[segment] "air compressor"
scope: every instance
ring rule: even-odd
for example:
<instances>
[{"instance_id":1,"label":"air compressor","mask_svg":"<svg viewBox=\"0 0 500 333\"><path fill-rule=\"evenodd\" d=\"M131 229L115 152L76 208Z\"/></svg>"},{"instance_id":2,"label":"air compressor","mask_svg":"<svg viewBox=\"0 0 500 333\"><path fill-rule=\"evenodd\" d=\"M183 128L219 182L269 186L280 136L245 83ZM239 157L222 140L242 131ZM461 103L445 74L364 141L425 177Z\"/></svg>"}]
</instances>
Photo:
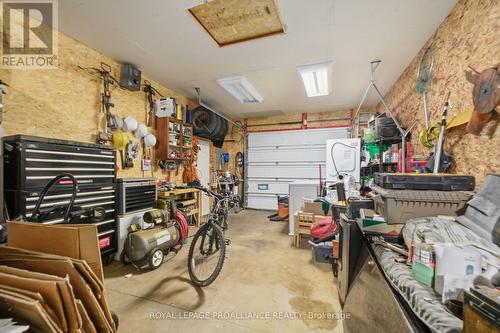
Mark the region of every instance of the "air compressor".
<instances>
[{"instance_id":1,"label":"air compressor","mask_svg":"<svg viewBox=\"0 0 500 333\"><path fill-rule=\"evenodd\" d=\"M188 235L189 227L185 218L182 212L175 210L173 215L169 206L168 208L150 210L144 213L143 218L144 222L150 226L142 228L139 224L134 224L129 227L129 233L126 238L121 258L124 264L132 263L136 267L141 268L147 265L152 270L156 269L162 265L164 257L171 251L178 252L181 248L184 241ZM170 217L175 215L175 219Z\"/></svg>"}]
</instances>

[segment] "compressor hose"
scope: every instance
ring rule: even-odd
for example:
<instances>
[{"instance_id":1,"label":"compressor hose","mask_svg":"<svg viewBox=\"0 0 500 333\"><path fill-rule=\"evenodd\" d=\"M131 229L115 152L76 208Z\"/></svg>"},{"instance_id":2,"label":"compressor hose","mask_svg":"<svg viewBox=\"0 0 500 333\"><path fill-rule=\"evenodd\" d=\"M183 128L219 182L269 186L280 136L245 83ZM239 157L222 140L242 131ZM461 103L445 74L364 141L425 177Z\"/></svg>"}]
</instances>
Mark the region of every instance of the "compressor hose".
<instances>
[{"instance_id":1,"label":"compressor hose","mask_svg":"<svg viewBox=\"0 0 500 333\"><path fill-rule=\"evenodd\" d=\"M176 213L176 223L178 224L179 228L179 240L176 245L177 246L179 251L182 248L184 241L188 236L189 230L189 226L183 213L178 210Z\"/></svg>"}]
</instances>

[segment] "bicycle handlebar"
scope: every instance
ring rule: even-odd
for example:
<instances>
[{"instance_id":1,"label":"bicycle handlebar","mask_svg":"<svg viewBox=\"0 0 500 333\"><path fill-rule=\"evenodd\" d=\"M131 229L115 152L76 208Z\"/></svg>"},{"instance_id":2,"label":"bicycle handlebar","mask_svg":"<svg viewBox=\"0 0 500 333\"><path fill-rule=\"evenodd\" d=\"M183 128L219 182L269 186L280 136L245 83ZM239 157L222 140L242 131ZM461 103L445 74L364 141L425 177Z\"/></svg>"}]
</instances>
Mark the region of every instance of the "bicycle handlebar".
<instances>
[{"instance_id":1,"label":"bicycle handlebar","mask_svg":"<svg viewBox=\"0 0 500 333\"><path fill-rule=\"evenodd\" d=\"M195 188L204 192L208 195L211 196L215 197L218 200L222 200L223 198L224 197L204 187L200 186L195 186Z\"/></svg>"}]
</instances>

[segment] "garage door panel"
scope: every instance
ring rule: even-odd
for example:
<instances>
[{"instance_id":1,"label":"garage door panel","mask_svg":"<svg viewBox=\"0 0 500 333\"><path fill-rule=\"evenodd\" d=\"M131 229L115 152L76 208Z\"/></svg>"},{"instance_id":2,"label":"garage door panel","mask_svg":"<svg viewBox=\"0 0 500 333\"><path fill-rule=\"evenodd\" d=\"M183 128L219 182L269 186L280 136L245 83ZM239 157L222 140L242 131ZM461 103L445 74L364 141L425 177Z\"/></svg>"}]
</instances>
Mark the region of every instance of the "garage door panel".
<instances>
[{"instance_id":1,"label":"garage door panel","mask_svg":"<svg viewBox=\"0 0 500 333\"><path fill-rule=\"evenodd\" d=\"M247 207L249 208L256 209L273 210L277 210L277 196L272 194L264 195L258 194L254 194L247 197Z\"/></svg>"},{"instance_id":2,"label":"garage door panel","mask_svg":"<svg viewBox=\"0 0 500 333\"><path fill-rule=\"evenodd\" d=\"M324 143L327 139L346 138L346 134L347 132L345 128L334 128L332 129L302 130L293 131L273 132L251 133L248 140L249 147L265 146L269 146L271 143L275 145L302 145L310 143Z\"/></svg>"},{"instance_id":3,"label":"garage door panel","mask_svg":"<svg viewBox=\"0 0 500 333\"><path fill-rule=\"evenodd\" d=\"M248 172L248 176L250 179L255 177L258 178L264 178L269 179L278 178L278 179L286 175L287 178L298 179L319 179L319 165L315 163L316 164L304 164L290 165L278 164L280 165L272 164L261 164L249 165ZM322 166L323 173L325 169L325 163Z\"/></svg>"},{"instance_id":4,"label":"garage door panel","mask_svg":"<svg viewBox=\"0 0 500 333\"><path fill-rule=\"evenodd\" d=\"M258 162L268 162L271 160L275 162L324 162L326 145L322 145L320 146L315 146L307 149L307 152L302 153L304 149L303 147L297 148L286 148L282 149L270 148L259 148L249 149L247 156L249 163Z\"/></svg>"},{"instance_id":5,"label":"garage door panel","mask_svg":"<svg viewBox=\"0 0 500 333\"><path fill-rule=\"evenodd\" d=\"M289 182L279 182L263 179L259 180L248 180L248 194L276 194L287 195L289 190Z\"/></svg>"}]
</instances>

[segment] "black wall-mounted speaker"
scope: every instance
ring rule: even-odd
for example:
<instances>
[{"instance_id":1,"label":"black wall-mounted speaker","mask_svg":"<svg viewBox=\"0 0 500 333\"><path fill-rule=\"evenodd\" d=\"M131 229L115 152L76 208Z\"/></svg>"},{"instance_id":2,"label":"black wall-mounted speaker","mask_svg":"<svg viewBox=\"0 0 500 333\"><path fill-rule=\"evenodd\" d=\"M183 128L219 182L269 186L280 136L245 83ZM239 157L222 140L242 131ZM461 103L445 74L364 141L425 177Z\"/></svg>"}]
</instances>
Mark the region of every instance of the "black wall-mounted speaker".
<instances>
[{"instance_id":1,"label":"black wall-mounted speaker","mask_svg":"<svg viewBox=\"0 0 500 333\"><path fill-rule=\"evenodd\" d=\"M122 64L120 72L120 84L122 87L132 91L136 91L140 90L141 82L141 71L136 67L134 65L125 63L126 64Z\"/></svg>"}]
</instances>

